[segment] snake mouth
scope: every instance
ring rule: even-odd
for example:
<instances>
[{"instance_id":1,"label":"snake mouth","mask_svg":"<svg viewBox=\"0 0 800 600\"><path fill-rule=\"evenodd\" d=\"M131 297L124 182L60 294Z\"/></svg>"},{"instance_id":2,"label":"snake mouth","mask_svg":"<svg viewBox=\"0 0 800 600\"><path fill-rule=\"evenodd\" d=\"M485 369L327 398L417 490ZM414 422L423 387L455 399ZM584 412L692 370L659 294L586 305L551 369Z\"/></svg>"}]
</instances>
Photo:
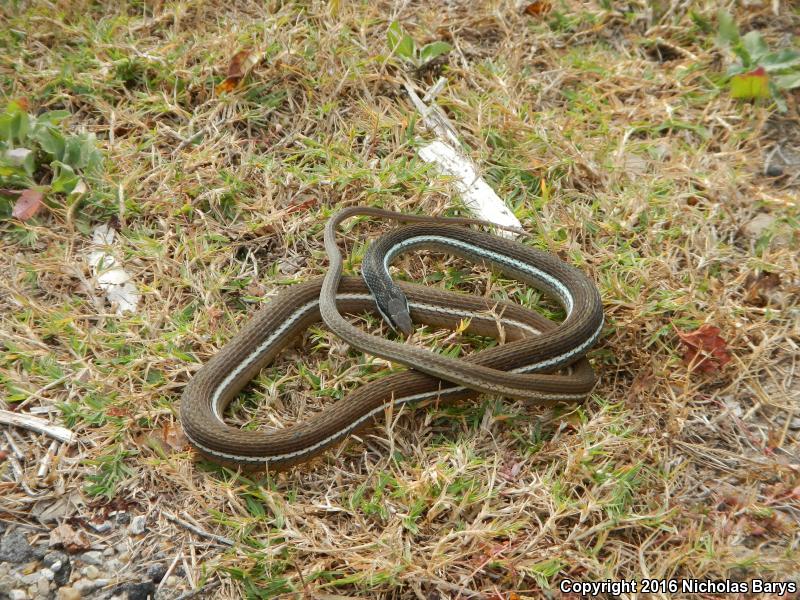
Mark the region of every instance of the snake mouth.
<instances>
[{"instance_id":1,"label":"snake mouth","mask_svg":"<svg viewBox=\"0 0 800 600\"><path fill-rule=\"evenodd\" d=\"M415 329L408 310L407 309L402 312L393 314L393 319L396 329L402 332L406 337L410 337L413 333Z\"/></svg>"},{"instance_id":2,"label":"snake mouth","mask_svg":"<svg viewBox=\"0 0 800 600\"><path fill-rule=\"evenodd\" d=\"M385 306L381 306L381 300L376 301L380 312L386 321L394 331L398 331L402 333L407 337L411 335L414 331L414 327L411 318L407 300L404 294L398 288L386 302Z\"/></svg>"}]
</instances>

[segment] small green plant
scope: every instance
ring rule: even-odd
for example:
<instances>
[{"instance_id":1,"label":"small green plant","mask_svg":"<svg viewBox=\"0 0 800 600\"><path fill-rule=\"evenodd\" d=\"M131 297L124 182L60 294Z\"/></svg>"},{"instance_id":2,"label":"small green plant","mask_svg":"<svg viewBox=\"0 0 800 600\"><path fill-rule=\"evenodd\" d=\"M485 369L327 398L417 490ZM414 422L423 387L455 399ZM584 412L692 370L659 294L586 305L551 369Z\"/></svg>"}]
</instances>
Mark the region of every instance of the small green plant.
<instances>
[{"instance_id":1,"label":"small green plant","mask_svg":"<svg viewBox=\"0 0 800 600\"><path fill-rule=\"evenodd\" d=\"M86 461L90 465L97 467L97 472L87 476L88 483L84 490L91 496L104 496L110 499L114 497L120 483L134 475L135 471L125 464L126 459L134 456L136 452L122 448L121 445L115 445L110 452L105 454L94 460Z\"/></svg>"},{"instance_id":2,"label":"small green plant","mask_svg":"<svg viewBox=\"0 0 800 600\"><path fill-rule=\"evenodd\" d=\"M786 105L782 97L782 91L800 87L800 52L794 47L772 52L760 32L752 30L742 36L731 14L724 10L719 10L718 17L717 43L721 48L730 49L738 58L728 69L727 74L729 78L731 93L734 98L745 98L772 97L781 112L786 111Z\"/></svg>"},{"instance_id":3,"label":"small green plant","mask_svg":"<svg viewBox=\"0 0 800 600\"><path fill-rule=\"evenodd\" d=\"M11 102L0 115L0 187L7 189L37 189L44 194L76 194L86 190L84 178L96 178L102 162L102 156L95 146L95 134L64 134L60 123L71 114L66 111L50 111L37 116L30 115L19 103Z\"/></svg>"},{"instance_id":4,"label":"small green plant","mask_svg":"<svg viewBox=\"0 0 800 600\"><path fill-rule=\"evenodd\" d=\"M452 50L452 46L446 42L442 41L436 41L425 45L420 48L412 37L405 32L397 21L393 21L390 25L387 31L387 39L390 50L395 55L409 62L418 68L423 66L438 57L448 53Z\"/></svg>"}]
</instances>

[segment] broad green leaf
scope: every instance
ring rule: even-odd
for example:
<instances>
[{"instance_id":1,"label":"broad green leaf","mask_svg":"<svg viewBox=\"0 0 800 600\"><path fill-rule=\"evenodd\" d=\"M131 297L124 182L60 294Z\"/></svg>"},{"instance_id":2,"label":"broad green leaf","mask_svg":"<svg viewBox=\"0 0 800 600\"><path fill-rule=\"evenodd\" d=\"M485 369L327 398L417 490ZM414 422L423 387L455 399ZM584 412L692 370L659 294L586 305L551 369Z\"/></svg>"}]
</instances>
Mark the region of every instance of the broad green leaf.
<instances>
[{"instance_id":1,"label":"broad green leaf","mask_svg":"<svg viewBox=\"0 0 800 600\"><path fill-rule=\"evenodd\" d=\"M84 168L84 173L88 175L96 175L99 171L102 166L102 162L103 156L98 150L93 148L90 152L88 158L86 165Z\"/></svg>"},{"instance_id":2,"label":"broad green leaf","mask_svg":"<svg viewBox=\"0 0 800 600\"><path fill-rule=\"evenodd\" d=\"M787 105L784 98L780 91L775 84L772 78L769 83L770 92L773 100L779 113L786 113L788 109Z\"/></svg>"},{"instance_id":3,"label":"broad green leaf","mask_svg":"<svg viewBox=\"0 0 800 600\"><path fill-rule=\"evenodd\" d=\"M11 138L17 140L21 143L27 136L30 126L30 120L27 114L23 111L16 111L12 117L11 124Z\"/></svg>"},{"instance_id":4,"label":"broad green leaf","mask_svg":"<svg viewBox=\"0 0 800 600\"><path fill-rule=\"evenodd\" d=\"M437 41L426 45L420 50L420 56L423 62L427 62L451 51L452 47L449 43L441 41Z\"/></svg>"},{"instance_id":5,"label":"broad green leaf","mask_svg":"<svg viewBox=\"0 0 800 600\"><path fill-rule=\"evenodd\" d=\"M65 140L63 136L59 131L49 127L38 127L35 133L34 137L44 151L51 156L53 160L61 161L64 159L65 147Z\"/></svg>"},{"instance_id":6,"label":"broad green leaf","mask_svg":"<svg viewBox=\"0 0 800 600\"><path fill-rule=\"evenodd\" d=\"M748 69L743 66L742 64L737 62L737 63L732 64L728 67L727 72L727 76L730 77L734 75L746 72Z\"/></svg>"},{"instance_id":7,"label":"broad green leaf","mask_svg":"<svg viewBox=\"0 0 800 600\"><path fill-rule=\"evenodd\" d=\"M13 115L7 114L2 114L0 117L0 141L11 141L11 124L13 119Z\"/></svg>"},{"instance_id":8,"label":"broad green leaf","mask_svg":"<svg viewBox=\"0 0 800 600\"><path fill-rule=\"evenodd\" d=\"M78 136L72 136L66 139L64 155L62 161L70 166L74 169L81 169L86 166L91 148L86 139Z\"/></svg>"},{"instance_id":9,"label":"broad green leaf","mask_svg":"<svg viewBox=\"0 0 800 600\"><path fill-rule=\"evenodd\" d=\"M742 45L746 50L752 63L759 63L760 59L769 53L769 49L761 34L757 31L750 31L741 38Z\"/></svg>"},{"instance_id":10,"label":"broad green leaf","mask_svg":"<svg viewBox=\"0 0 800 600\"><path fill-rule=\"evenodd\" d=\"M36 170L36 153L32 152L26 156L23 163L23 167L28 176L32 177Z\"/></svg>"},{"instance_id":11,"label":"broad green leaf","mask_svg":"<svg viewBox=\"0 0 800 600\"><path fill-rule=\"evenodd\" d=\"M732 47L732 51L739 57L743 64L745 69L749 69L753 67L753 62L749 53L745 47L741 44L738 44Z\"/></svg>"},{"instance_id":12,"label":"broad green leaf","mask_svg":"<svg viewBox=\"0 0 800 600\"><path fill-rule=\"evenodd\" d=\"M54 168L54 178L51 184L52 191L58 193L63 192L69 194L75 187L79 180L71 166L59 161L55 161L51 164Z\"/></svg>"},{"instance_id":13,"label":"broad green leaf","mask_svg":"<svg viewBox=\"0 0 800 600\"><path fill-rule=\"evenodd\" d=\"M398 22L394 21L389 27L387 31L387 38L390 50L402 58L413 59L416 50L414 41L411 37L404 33Z\"/></svg>"},{"instance_id":14,"label":"broad green leaf","mask_svg":"<svg viewBox=\"0 0 800 600\"><path fill-rule=\"evenodd\" d=\"M416 51L416 45L413 39L408 35L404 35L400 42L399 47L398 45L397 53L401 56L408 59L413 59Z\"/></svg>"},{"instance_id":15,"label":"broad green leaf","mask_svg":"<svg viewBox=\"0 0 800 600\"><path fill-rule=\"evenodd\" d=\"M765 67L768 72L773 72L800 66L800 51L789 49L779 51L765 55L760 61L760 65Z\"/></svg>"},{"instance_id":16,"label":"broad green leaf","mask_svg":"<svg viewBox=\"0 0 800 600\"><path fill-rule=\"evenodd\" d=\"M724 9L720 9L718 13L718 28L717 41L718 45L725 47L737 44L739 41L739 32L738 27L734 21L732 15Z\"/></svg>"},{"instance_id":17,"label":"broad green leaf","mask_svg":"<svg viewBox=\"0 0 800 600\"><path fill-rule=\"evenodd\" d=\"M750 72L733 76L730 81L731 93L732 97L744 99L770 97L769 84L769 78L764 69L761 67Z\"/></svg>"},{"instance_id":18,"label":"broad green leaf","mask_svg":"<svg viewBox=\"0 0 800 600\"><path fill-rule=\"evenodd\" d=\"M794 89L800 87L800 72L796 72L788 75L778 75L773 77L773 81L778 88L784 90Z\"/></svg>"},{"instance_id":19,"label":"broad green leaf","mask_svg":"<svg viewBox=\"0 0 800 600\"><path fill-rule=\"evenodd\" d=\"M59 124L63 120L71 115L70 111L62 110L57 110L53 111L49 111L42 114L36 118L41 122L46 122L55 125Z\"/></svg>"},{"instance_id":20,"label":"broad green leaf","mask_svg":"<svg viewBox=\"0 0 800 600\"><path fill-rule=\"evenodd\" d=\"M403 34L402 29L398 21L392 21L387 30L387 40L391 50L396 46Z\"/></svg>"}]
</instances>

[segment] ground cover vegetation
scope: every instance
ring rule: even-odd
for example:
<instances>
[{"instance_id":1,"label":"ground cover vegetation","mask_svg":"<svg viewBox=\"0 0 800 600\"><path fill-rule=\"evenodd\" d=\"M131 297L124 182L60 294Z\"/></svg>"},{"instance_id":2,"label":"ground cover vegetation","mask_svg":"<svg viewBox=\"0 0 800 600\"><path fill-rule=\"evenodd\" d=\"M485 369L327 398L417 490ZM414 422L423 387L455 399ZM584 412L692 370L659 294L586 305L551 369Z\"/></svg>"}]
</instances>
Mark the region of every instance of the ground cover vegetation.
<instances>
[{"instance_id":1,"label":"ground cover vegetation","mask_svg":"<svg viewBox=\"0 0 800 600\"><path fill-rule=\"evenodd\" d=\"M161 598L196 590L214 598L557 598L559 581L645 578L798 579L800 484L798 192L800 188L799 11L793 2L630 1L434 2L131 1L6 2L0 8L0 408L44 417L72 428L80 441L54 449L50 437L7 426L0 435L0 516L4 529L18 522L34 544L59 525L62 546L76 552L129 539L127 560L97 598L120 582L138 581L152 564L165 561L178 584L158 588ZM532 233L530 241L587 271L602 292L608 325L591 355L600 383L586 404L547 411L502 398L390 412L384 424L291 471L267 476L237 473L198 460L180 434L176 403L186 382L275 291L325 273L322 231L326 218L340 207L362 204L429 214L463 213L451 182L418 157L416 149L433 138L406 94L405 83L424 93L442 76L447 82L436 97L484 177ZM320 326L259 376L231 409L230 421L245 427L277 426L308 415L390 368L385 362L353 351ZM398 260L398 277L534 306L556 319L561 312L515 282L446 256L418 254ZM98 286L88 259L99 224L117 233L110 250L142 295L135 309L120 313ZM456 332L426 331L416 341L457 356L495 343ZM347 269L355 274L367 242L386 227L364 219L346 227ZM375 319L356 315L375 334L390 334ZM124 513L143 526L135 529L115 519Z\"/></svg>"}]
</instances>

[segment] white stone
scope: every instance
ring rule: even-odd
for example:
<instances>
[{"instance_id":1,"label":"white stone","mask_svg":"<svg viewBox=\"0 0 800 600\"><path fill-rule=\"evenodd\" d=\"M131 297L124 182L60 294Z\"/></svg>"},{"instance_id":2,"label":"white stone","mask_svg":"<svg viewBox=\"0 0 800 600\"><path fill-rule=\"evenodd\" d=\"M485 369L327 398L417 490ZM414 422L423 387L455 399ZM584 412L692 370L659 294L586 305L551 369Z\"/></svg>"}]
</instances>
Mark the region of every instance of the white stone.
<instances>
[{"instance_id":1,"label":"white stone","mask_svg":"<svg viewBox=\"0 0 800 600\"><path fill-rule=\"evenodd\" d=\"M59 589L57 598L60 600L80 600L81 596L81 593L73 587L66 586Z\"/></svg>"},{"instance_id":2,"label":"white stone","mask_svg":"<svg viewBox=\"0 0 800 600\"><path fill-rule=\"evenodd\" d=\"M83 569L83 575L89 579L94 580L98 578L100 574L99 569L93 565L89 565Z\"/></svg>"},{"instance_id":3,"label":"white stone","mask_svg":"<svg viewBox=\"0 0 800 600\"><path fill-rule=\"evenodd\" d=\"M87 564L91 565L100 566L103 564L104 560L102 553L99 551L88 551L90 552L85 552L80 556L80 560Z\"/></svg>"},{"instance_id":4,"label":"white stone","mask_svg":"<svg viewBox=\"0 0 800 600\"><path fill-rule=\"evenodd\" d=\"M139 515L133 518L128 528L131 534L138 535L144 533L146 526L146 515Z\"/></svg>"},{"instance_id":5,"label":"white stone","mask_svg":"<svg viewBox=\"0 0 800 600\"><path fill-rule=\"evenodd\" d=\"M88 594L93 591L97 587L97 582L87 579L79 579L73 583L73 588L78 591L82 595Z\"/></svg>"}]
</instances>

